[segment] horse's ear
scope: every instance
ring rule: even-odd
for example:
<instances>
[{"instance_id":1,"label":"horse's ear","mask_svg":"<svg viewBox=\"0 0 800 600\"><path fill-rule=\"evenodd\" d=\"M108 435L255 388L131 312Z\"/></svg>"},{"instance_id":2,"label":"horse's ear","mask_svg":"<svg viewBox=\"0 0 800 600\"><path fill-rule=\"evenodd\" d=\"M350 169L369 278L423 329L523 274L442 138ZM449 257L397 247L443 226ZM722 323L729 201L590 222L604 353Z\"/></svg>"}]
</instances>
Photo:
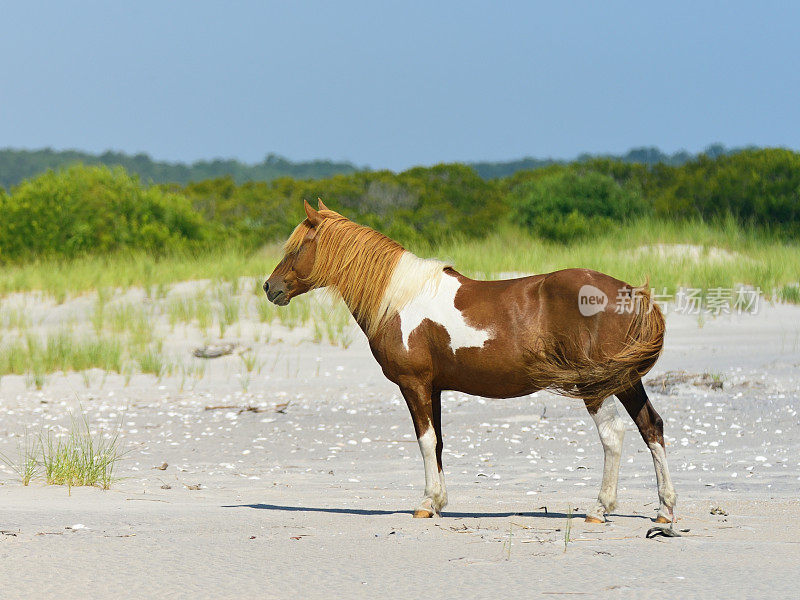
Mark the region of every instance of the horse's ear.
<instances>
[{"instance_id":1,"label":"horse's ear","mask_svg":"<svg viewBox=\"0 0 800 600\"><path fill-rule=\"evenodd\" d=\"M329 210L327 206L325 206L325 205L321 199L322 198L318 198L318 210Z\"/></svg>"},{"instance_id":2,"label":"horse's ear","mask_svg":"<svg viewBox=\"0 0 800 600\"><path fill-rule=\"evenodd\" d=\"M323 219L319 212L312 207L305 199L304 202L304 208L308 219L312 227L317 227Z\"/></svg>"}]
</instances>

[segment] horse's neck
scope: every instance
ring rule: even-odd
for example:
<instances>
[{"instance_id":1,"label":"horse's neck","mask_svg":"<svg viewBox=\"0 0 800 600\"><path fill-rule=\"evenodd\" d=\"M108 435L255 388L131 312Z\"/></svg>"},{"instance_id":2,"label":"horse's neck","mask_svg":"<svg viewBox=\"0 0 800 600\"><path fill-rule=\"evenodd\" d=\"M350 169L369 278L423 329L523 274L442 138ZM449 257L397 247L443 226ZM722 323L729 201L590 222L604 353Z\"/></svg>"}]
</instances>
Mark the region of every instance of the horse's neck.
<instances>
[{"instance_id":1,"label":"horse's neck","mask_svg":"<svg viewBox=\"0 0 800 600\"><path fill-rule=\"evenodd\" d=\"M447 264L434 259L422 259L408 251L404 251L394 269L377 310L371 317L377 319L383 324L427 290L437 286ZM369 337L369 331L373 329L374 323L368 322L368 318L355 318L359 325ZM352 307L348 306L353 314Z\"/></svg>"}]
</instances>

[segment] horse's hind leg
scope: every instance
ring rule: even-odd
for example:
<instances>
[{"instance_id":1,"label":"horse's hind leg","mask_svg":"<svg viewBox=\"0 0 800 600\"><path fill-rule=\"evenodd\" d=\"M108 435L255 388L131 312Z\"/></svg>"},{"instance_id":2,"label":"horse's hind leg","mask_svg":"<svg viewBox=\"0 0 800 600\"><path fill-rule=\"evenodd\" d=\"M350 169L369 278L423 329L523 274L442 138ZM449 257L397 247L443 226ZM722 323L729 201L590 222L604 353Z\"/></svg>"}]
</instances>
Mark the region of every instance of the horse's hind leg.
<instances>
[{"instance_id":1,"label":"horse's hind leg","mask_svg":"<svg viewBox=\"0 0 800 600\"><path fill-rule=\"evenodd\" d=\"M604 462L602 483L596 504L586 513L586 522L595 523L605 522L605 514L613 510L616 505L619 471L621 452L624 436L624 424L617 411L614 398L610 396L599 407L590 405L587 401L587 408L596 425L604 452Z\"/></svg>"},{"instance_id":2,"label":"horse's hind leg","mask_svg":"<svg viewBox=\"0 0 800 600\"><path fill-rule=\"evenodd\" d=\"M440 514L441 510L447 503L447 497L441 463L442 442L441 431L441 395L439 391L433 391L425 385L418 383L401 386L401 391L406 401L411 414L424 464L425 474L425 487L424 498L414 512L414 517L432 517Z\"/></svg>"},{"instance_id":3,"label":"horse's hind leg","mask_svg":"<svg viewBox=\"0 0 800 600\"><path fill-rule=\"evenodd\" d=\"M674 521L674 508L677 498L669 472L666 457L663 433L663 423L661 418L651 405L641 380L631 388L617 394L617 396L638 427L641 435L651 452L655 469L660 505L656 521L660 523L667 523Z\"/></svg>"}]
</instances>

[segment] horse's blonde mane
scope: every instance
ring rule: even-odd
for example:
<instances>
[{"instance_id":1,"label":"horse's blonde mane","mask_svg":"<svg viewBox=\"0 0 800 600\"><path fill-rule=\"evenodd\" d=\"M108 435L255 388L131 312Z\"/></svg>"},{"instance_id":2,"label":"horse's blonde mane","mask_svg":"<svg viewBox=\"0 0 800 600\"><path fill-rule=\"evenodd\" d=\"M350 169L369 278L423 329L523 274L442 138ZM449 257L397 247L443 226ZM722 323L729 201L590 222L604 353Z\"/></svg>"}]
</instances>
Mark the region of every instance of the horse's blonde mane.
<instances>
[{"instance_id":1,"label":"horse's blonde mane","mask_svg":"<svg viewBox=\"0 0 800 600\"><path fill-rule=\"evenodd\" d=\"M340 214L330 210L322 210L318 212L323 219L316 227L316 256L312 270L306 281L314 288L327 287L335 289L346 303L358 322L364 326L368 337L372 337L389 315L384 298L396 266L405 250L401 245L380 233L367 227L356 224ZM298 251L304 240L313 227L306 219L294 231L284 246L284 252L288 254Z\"/></svg>"}]
</instances>

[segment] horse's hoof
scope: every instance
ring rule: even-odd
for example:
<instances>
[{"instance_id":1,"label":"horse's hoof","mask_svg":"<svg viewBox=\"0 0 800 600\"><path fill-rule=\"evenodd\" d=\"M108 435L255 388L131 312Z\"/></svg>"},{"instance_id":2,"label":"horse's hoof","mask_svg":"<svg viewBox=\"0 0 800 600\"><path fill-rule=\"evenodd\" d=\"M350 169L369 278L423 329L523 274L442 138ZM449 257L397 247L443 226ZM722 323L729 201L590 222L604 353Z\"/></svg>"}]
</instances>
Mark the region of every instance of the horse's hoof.
<instances>
[{"instance_id":1,"label":"horse's hoof","mask_svg":"<svg viewBox=\"0 0 800 600\"><path fill-rule=\"evenodd\" d=\"M420 508L414 511L413 516L415 518L431 518L434 516L434 512L426 509Z\"/></svg>"},{"instance_id":2,"label":"horse's hoof","mask_svg":"<svg viewBox=\"0 0 800 600\"><path fill-rule=\"evenodd\" d=\"M655 519L655 523L662 524L668 524L672 522L671 520L666 517L662 516L664 515L660 515Z\"/></svg>"},{"instance_id":3,"label":"horse's hoof","mask_svg":"<svg viewBox=\"0 0 800 600\"><path fill-rule=\"evenodd\" d=\"M593 516L589 516L587 515L584 522L588 523L597 524L601 524L605 522L604 520Z\"/></svg>"}]
</instances>

